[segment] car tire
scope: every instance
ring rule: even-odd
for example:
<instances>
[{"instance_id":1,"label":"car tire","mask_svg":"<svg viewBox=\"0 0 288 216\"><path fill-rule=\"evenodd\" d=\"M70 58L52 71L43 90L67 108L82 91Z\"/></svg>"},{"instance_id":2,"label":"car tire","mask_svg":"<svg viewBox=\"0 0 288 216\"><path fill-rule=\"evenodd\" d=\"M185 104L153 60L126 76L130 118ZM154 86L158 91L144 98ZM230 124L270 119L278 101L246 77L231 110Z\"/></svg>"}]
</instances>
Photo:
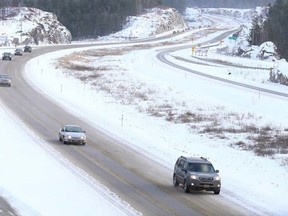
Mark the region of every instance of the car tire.
<instances>
[{"instance_id":1,"label":"car tire","mask_svg":"<svg viewBox=\"0 0 288 216\"><path fill-rule=\"evenodd\" d=\"M173 186L175 187L179 186L179 181L178 183L175 173L173 176Z\"/></svg>"},{"instance_id":2,"label":"car tire","mask_svg":"<svg viewBox=\"0 0 288 216\"><path fill-rule=\"evenodd\" d=\"M183 189L185 193L189 193L190 191L186 181L185 179Z\"/></svg>"},{"instance_id":3,"label":"car tire","mask_svg":"<svg viewBox=\"0 0 288 216\"><path fill-rule=\"evenodd\" d=\"M218 195L219 193L220 195L220 188L216 188L218 189L214 189L214 194Z\"/></svg>"},{"instance_id":4,"label":"car tire","mask_svg":"<svg viewBox=\"0 0 288 216\"><path fill-rule=\"evenodd\" d=\"M65 139L63 135L62 140L63 144L66 144L67 142L66 143Z\"/></svg>"}]
</instances>

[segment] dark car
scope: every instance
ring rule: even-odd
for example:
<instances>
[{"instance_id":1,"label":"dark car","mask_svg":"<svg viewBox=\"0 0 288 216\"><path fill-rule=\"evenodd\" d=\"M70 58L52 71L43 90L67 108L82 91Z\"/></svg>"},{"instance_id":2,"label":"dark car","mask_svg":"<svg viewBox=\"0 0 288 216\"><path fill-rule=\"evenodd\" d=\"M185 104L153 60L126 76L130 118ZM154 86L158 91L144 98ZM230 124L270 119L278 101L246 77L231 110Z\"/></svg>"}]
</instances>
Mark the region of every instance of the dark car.
<instances>
[{"instance_id":1,"label":"dark car","mask_svg":"<svg viewBox=\"0 0 288 216\"><path fill-rule=\"evenodd\" d=\"M12 85L12 79L6 74L0 74L0 85L2 86L6 86L11 87Z\"/></svg>"},{"instance_id":2,"label":"dark car","mask_svg":"<svg viewBox=\"0 0 288 216\"><path fill-rule=\"evenodd\" d=\"M70 143L74 143L84 145L86 144L86 131L83 130L80 126L76 125L65 125L64 127L60 129L59 134L59 141L61 141L64 143L62 144Z\"/></svg>"},{"instance_id":3,"label":"dark car","mask_svg":"<svg viewBox=\"0 0 288 216\"><path fill-rule=\"evenodd\" d=\"M176 162L174 167L173 180L173 184L176 188L181 183L183 186L184 192L188 193L192 190L200 190L213 191L215 195L220 193L221 185L221 179L219 175L218 176L219 171L214 169L213 164L203 157L186 157L180 156Z\"/></svg>"},{"instance_id":4,"label":"dark car","mask_svg":"<svg viewBox=\"0 0 288 216\"><path fill-rule=\"evenodd\" d=\"M22 56L23 54L23 53L22 49L18 48L16 49L15 50L15 55L17 55Z\"/></svg>"},{"instance_id":5,"label":"dark car","mask_svg":"<svg viewBox=\"0 0 288 216\"><path fill-rule=\"evenodd\" d=\"M25 46L24 48L24 52L32 52L32 47L30 46Z\"/></svg>"},{"instance_id":6,"label":"dark car","mask_svg":"<svg viewBox=\"0 0 288 216\"><path fill-rule=\"evenodd\" d=\"M11 61L12 59L12 54L9 52L4 52L2 58L2 60L7 60Z\"/></svg>"}]
</instances>

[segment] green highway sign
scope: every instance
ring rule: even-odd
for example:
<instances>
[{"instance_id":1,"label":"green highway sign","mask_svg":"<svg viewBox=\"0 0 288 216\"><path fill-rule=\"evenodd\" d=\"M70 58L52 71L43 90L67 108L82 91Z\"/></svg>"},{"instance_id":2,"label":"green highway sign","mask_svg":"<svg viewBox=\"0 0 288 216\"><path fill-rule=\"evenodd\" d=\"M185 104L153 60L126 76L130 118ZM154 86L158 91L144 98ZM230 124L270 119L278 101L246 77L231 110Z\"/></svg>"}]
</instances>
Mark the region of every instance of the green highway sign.
<instances>
[{"instance_id":1,"label":"green highway sign","mask_svg":"<svg viewBox=\"0 0 288 216\"><path fill-rule=\"evenodd\" d=\"M236 40L238 38L234 36L230 36L229 39L232 40Z\"/></svg>"}]
</instances>

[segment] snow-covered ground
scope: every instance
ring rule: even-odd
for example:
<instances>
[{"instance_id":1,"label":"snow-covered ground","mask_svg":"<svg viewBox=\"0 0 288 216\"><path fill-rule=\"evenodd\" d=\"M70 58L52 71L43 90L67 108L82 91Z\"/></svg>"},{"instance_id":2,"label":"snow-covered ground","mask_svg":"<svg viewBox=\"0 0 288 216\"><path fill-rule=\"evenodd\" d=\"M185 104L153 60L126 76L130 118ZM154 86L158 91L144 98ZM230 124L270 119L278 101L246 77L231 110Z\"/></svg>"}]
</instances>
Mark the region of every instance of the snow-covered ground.
<instances>
[{"instance_id":1,"label":"snow-covered ground","mask_svg":"<svg viewBox=\"0 0 288 216\"><path fill-rule=\"evenodd\" d=\"M197 122L182 123L179 116L189 111L201 118L206 118L224 126L253 124L260 128L264 125L276 126L282 133L287 126L288 111L284 108L288 105L285 99L233 86L193 75L173 68L158 61L155 57L160 47L140 50L131 50L127 48L117 48L123 55L106 54L96 58L90 57L89 52L100 53L102 48L92 49L87 53L80 53L84 58L91 61L89 66L106 69L98 79L84 84L80 79L75 78L75 74L55 66L61 56L72 54L73 50L46 54L28 62L25 73L30 84L80 117L86 118L96 127L108 129L113 134L128 141L147 155L158 158L159 162L173 170L174 163L180 155L203 156L208 157L219 171L222 178L222 190L220 196L236 201L252 209L260 209L273 215L288 215L286 196L288 189L286 182L288 178L287 161L283 155L276 155L272 158L256 156L253 152L230 147L233 143L247 139L243 134L233 135L226 133L221 137L199 132L198 127L202 127L209 122ZM80 170L70 165L67 161L59 155L56 161L54 155L58 153L49 148L11 113L1 105L0 112L1 138L6 141L0 143L1 156L0 172L5 174L0 179L0 193L23 215L79 215L78 209L86 210L86 215L104 214L109 215L139 214L134 209L111 192L92 179ZM235 68L226 66L211 66L187 63L177 60L176 55L186 59L193 60L191 48L171 53L167 58L189 68L229 79L286 92L286 87L267 82L267 71ZM244 65L270 67L275 63L226 57L225 61ZM224 59L212 49L208 53L208 59ZM213 36L208 36L200 39L195 38L194 44L208 40ZM12 132L17 134L18 143L10 140ZM92 72L81 72L76 75L83 78ZM167 113L173 114L168 122ZM75 96L82 99L75 101ZM80 65L84 62L73 62ZM64 180L69 178L69 184ZM18 160L11 159L11 155ZM99 204L94 205L97 199Z\"/></svg>"}]
</instances>

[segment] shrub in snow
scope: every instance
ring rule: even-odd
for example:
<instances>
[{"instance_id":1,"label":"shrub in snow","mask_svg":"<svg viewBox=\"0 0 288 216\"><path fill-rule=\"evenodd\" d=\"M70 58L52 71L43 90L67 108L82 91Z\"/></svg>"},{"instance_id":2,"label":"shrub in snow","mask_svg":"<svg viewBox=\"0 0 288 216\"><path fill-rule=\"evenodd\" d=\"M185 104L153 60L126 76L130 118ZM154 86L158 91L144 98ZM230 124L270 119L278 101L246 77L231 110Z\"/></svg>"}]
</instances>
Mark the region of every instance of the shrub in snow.
<instances>
[{"instance_id":1,"label":"shrub in snow","mask_svg":"<svg viewBox=\"0 0 288 216\"><path fill-rule=\"evenodd\" d=\"M279 56L277 52L277 49L274 43L273 43L269 41L263 43L259 46L248 46L251 48L245 52L243 52L241 56L246 57L248 57L254 59L267 60L271 61L275 61L279 59Z\"/></svg>"},{"instance_id":2,"label":"shrub in snow","mask_svg":"<svg viewBox=\"0 0 288 216\"><path fill-rule=\"evenodd\" d=\"M279 59L279 55L278 55L276 50L277 50L276 46L273 42L269 41L267 42L265 42L260 45L259 48L257 56L259 59L266 60L275 60Z\"/></svg>"},{"instance_id":3,"label":"shrub in snow","mask_svg":"<svg viewBox=\"0 0 288 216\"><path fill-rule=\"evenodd\" d=\"M288 64L286 60L284 59L282 59L277 62L277 64L273 67L275 68L271 68L270 72L270 76L269 80L272 82L273 82L288 86Z\"/></svg>"}]
</instances>

